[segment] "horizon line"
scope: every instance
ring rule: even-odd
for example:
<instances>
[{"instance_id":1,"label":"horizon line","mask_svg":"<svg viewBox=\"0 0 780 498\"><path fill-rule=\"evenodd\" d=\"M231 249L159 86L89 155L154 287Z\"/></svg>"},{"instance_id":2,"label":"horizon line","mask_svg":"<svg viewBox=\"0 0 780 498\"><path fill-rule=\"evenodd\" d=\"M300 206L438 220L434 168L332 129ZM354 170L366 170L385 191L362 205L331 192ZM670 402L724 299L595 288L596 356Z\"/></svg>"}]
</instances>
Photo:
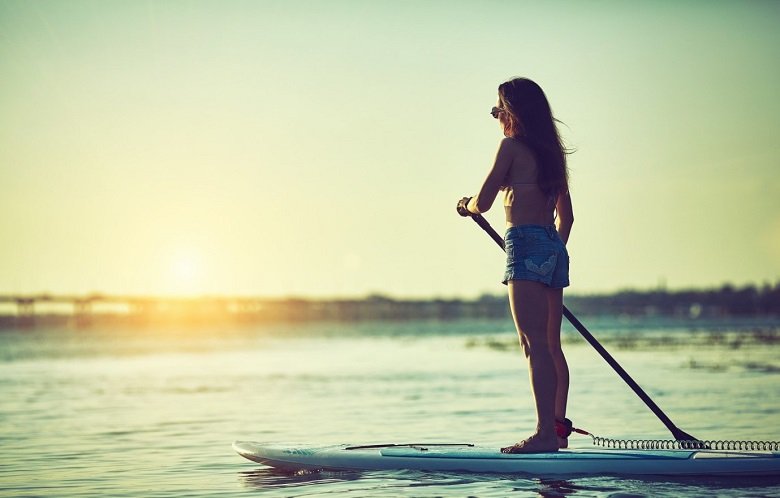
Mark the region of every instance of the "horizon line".
<instances>
[{"instance_id":1,"label":"horizon line","mask_svg":"<svg viewBox=\"0 0 780 498\"><path fill-rule=\"evenodd\" d=\"M356 295L345 294L324 296L312 295L280 294L268 295L260 294L196 293L160 293L156 294L128 293L114 293L97 291L83 292L55 292L45 291L22 293L0 291L0 303L31 299L43 301L58 300L143 299L178 300L223 299L333 301L380 299L401 301L408 300L472 300L481 298L503 296L503 292L485 292L472 297L452 295L451 296L439 295L416 296L412 295L398 295L376 291L371 291ZM683 286L670 288L665 285L641 288L635 287L624 287L609 291L569 291L565 294L573 297L617 295L627 293L646 293L659 292L670 293L721 291L727 289L740 290L755 289L757 290L780 287L780 278L773 283L771 282L737 284L726 282L719 285L701 286Z\"/></svg>"}]
</instances>

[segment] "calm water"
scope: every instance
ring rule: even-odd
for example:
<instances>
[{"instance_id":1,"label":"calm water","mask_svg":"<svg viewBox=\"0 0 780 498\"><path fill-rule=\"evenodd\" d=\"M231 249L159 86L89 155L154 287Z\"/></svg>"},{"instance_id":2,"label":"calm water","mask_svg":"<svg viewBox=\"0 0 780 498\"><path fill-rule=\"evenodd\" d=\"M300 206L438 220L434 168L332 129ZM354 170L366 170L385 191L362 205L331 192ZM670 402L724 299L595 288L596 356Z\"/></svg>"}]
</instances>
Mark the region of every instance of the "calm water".
<instances>
[{"instance_id":1,"label":"calm water","mask_svg":"<svg viewBox=\"0 0 780 498\"><path fill-rule=\"evenodd\" d=\"M362 443L425 440L471 442L499 447L526 436L535 423L525 368L509 321L343 325L329 324L190 331L162 330L37 330L0 332L0 493L10 496L127 496L194 497L267 495L274 496L578 496L780 496L780 479L636 479L601 477L543 480L518 476L468 475L413 472L318 472L283 474L235 455L229 445L236 439L322 443ZM698 324L696 328L670 322L638 323L585 319L586 324L679 427L702 439L780 440L780 346L777 340L778 321ZM567 329L566 348L573 378L569 415L575 424L599 435L624 438L669 438L664 427L588 345ZM572 446L590 447L590 439L573 435Z\"/></svg>"}]
</instances>

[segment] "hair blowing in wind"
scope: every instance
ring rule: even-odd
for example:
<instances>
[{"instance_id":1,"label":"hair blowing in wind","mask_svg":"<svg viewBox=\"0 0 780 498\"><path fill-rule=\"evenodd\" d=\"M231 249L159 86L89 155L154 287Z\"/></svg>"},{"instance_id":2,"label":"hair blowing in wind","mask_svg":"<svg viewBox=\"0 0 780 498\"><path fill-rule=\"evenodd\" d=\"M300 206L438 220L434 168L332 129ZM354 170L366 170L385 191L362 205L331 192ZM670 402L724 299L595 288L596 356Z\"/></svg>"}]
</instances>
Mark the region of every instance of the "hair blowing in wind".
<instances>
[{"instance_id":1,"label":"hair blowing in wind","mask_svg":"<svg viewBox=\"0 0 780 498\"><path fill-rule=\"evenodd\" d=\"M540 86L528 78L516 78L499 85L498 90L501 106L506 110L505 135L524 141L533 149L539 163L537 182L539 187L545 194L553 196L564 194L568 191L568 173L566 161L567 150L564 146L557 129L548 100Z\"/></svg>"}]
</instances>

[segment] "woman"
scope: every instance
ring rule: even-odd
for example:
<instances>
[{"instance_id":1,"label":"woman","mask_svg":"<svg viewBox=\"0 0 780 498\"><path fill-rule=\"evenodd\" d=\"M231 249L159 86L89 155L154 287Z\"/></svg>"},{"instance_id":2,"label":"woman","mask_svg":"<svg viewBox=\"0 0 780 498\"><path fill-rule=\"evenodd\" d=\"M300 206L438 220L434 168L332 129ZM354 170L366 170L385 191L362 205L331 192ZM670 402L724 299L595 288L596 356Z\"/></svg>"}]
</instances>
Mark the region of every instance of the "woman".
<instances>
[{"instance_id":1,"label":"woman","mask_svg":"<svg viewBox=\"0 0 780 498\"><path fill-rule=\"evenodd\" d=\"M501 142L493 166L476 197L460 199L457 211L465 217L490 210L499 190L504 190L504 206L508 228L505 237L507 265L504 281L508 286L510 307L522 347L529 362L529 376L536 407L537 423L536 431L529 437L501 451L505 453L529 453L557 451L561 447L566 447L571 424L565 417L569 379L568 367L561 348L560 335L562 312L563 288L569 285L568 271L569 261L566 245L573 221L573 212L568 187L566 151L558 134L549 104L543 91L537 84L527 78L517 78L499 85L498 104L490 113L499 121L505 137Z\"/></svg>"}]
</instances>

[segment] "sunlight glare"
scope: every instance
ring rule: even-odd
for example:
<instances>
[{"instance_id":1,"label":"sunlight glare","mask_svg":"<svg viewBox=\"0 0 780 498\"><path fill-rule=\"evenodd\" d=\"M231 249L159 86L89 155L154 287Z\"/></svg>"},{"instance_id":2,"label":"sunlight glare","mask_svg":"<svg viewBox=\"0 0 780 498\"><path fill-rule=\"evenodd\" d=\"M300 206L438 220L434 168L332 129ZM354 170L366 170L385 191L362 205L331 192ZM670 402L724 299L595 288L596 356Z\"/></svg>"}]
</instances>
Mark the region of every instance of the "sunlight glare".
<instances>
[{"instance_id":1,"label":"sunlight glare","mask_svg":"<svg viewBox=\"0 0 780 498\"><path fill-rule=\"evenodd\" d=\"M187 252L180 252L173 257L170 266L171 282L170 291L177 293L191 294L200 290L196 284L199 282L202 272L201 259L196 252L189 251Z\"/></svg>"}]
</instances>

